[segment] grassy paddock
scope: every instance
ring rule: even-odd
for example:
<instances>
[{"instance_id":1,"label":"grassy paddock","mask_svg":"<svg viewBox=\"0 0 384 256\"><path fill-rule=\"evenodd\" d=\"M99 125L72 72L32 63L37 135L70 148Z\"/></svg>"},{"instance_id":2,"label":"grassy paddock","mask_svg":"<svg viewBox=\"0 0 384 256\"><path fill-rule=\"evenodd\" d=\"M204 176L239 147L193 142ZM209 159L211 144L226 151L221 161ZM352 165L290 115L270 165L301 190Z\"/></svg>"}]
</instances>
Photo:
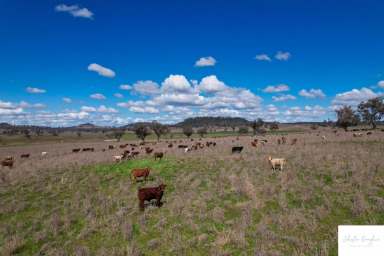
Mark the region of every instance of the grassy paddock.
<instances>
[{"instance_id":1,"label":"grassy paddock","mask_svg":"<svg viewBox=\"0 0 384 256\"><path fill-rule=\"evenodd\" d=\"M270 150L276 154L274 147L266 148L266 152L247 151L240 156L230 156L216 151L191 156L167 157L160 161L146 158L129 161L118 164L103 164L65 170L52 170L38 173L32 177L0 187L0 239L1 255L19 254L28 255L39 253L50 255L59 255L63 253L78 255L236 255L253 255L257 253L279 255L337 255L337 224L384 224L384 172L380 157L384 149L382 143L356 143L346 142L323 144L308 144L299 149L287 146L280 149L289 159L287 169L283 172L271 172L264 159ZM162 182L167 185L162 208L148 206L143 214L138 209L137 191L139 187L157 185ZM148 182L131 183L130 170L137 167L149 167L153 169Z\"/></svg>"}]
</instances>

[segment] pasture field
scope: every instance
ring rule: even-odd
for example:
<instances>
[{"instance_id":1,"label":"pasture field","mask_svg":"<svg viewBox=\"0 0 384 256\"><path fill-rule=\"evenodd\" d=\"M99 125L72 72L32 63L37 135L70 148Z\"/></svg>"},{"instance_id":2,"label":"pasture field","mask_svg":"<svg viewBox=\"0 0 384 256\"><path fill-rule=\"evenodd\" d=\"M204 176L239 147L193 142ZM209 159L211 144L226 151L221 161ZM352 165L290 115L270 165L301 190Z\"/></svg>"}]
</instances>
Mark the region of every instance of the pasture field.
<instances>
[{"instance_id":1,"label":"pasture field","mask_svg":"<svg viewBox=\"0 0 384 256\"><path fill-rule=\"evenodd\" d=\"M288 144L278 145L277 140L281 135L252 136L204 138L199 142L215 141L218 145L203 148L186 153L176 145L182 144L191 145L199 140L173 139L173 147L169 148L165 139L158 143L146 143L157 152L165 152L164 159L155 161L152 155L145 154L143 147L136 147L141 153L137 158L114 164L112 157L125 150L119 148L103 151L110 144L118 145L125 143L91 142L54 143L6 147L0 147L0 160L9 155L17 157L13 170L3 166L0 172L0 255L337 255L337 226L341 224L384 224L384 132L374 131L372 135L353 137L351 132L340 131L333 133L329 128L305 133L287 133ZM138 209L137 188L155 186L161 183L167 184L161 208L149 204L143 213ZM135 183L130 180L130 169L147 166L152 169L149 180ZM267 160L269 156L286 158L287 164L282 171L272 171ZM95 147L95 152L72 153L72 148ZM250 144L255 138L268 140L267 144L254 147ZM231 146L245 146L241 154L231 154ZM21 160L19 154L31 153L31 158ZM40 156L41 151L49 152L45 158ZM290 145L294 138L298 139L297 145Z\"/></svg>"}]
</instances>

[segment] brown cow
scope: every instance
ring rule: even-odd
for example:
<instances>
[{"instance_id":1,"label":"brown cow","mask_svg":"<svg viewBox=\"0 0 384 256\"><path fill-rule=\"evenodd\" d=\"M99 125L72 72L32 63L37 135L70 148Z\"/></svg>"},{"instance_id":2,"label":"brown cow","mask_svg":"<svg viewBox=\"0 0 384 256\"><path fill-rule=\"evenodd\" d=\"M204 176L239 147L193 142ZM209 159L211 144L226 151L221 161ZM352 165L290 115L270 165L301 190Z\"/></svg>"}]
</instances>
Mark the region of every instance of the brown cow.
<instances>
[{"instance_id":1,"label":"brown cow","mask_svg":"<svg viewBox=\"0 0 384 256\"><path fill-rule=\"evenodd\" d=\"M6 167L6 166L10 168L12 168L14 163L14 158L9 156L7 157L3 160L1 161L1 165L2 167Z\"/></svg>"},{"instance_id":2,"label":"brown cow","mask_svg":"<svg viewBox=\"0 0 384 256\"><path fill-rule=\"evenodd\" d=\"M154 155L155 161L158 157L159 159L160 160L163 158L164 154L163 152L155 152Z\"/></svg>"},{"instance_id":3,"label":"brown cow","mask_svg":"<svg viewBox=\"0 0 384 256\"><path fill-rule=\"evenodd\" d=\"M257 147L257 143L253 141L252 140L251 144L253 147Z\"/></svg>"},{"instance_id":4,"label":"brown cow","mask_svg":"<svg viewBox=\"0 0 384 256\"><path fill-rule=\"evenodd\" d=\"M156 205L157 207L161 207L161 201L166 185L164 184L162 184L157 187L154 187L142 188L138 190L139 207L141 211L144 211L145 205L145 201L151 201L152 199L156 199Z\"/></svg>"},{"instance_id":5,"label":"brown cow","mask_svg":"<svg viewBox=\"0 0 384 256\"><path fill-rule=\"evenodd\" d=\"M151 147L147 147L146 146L145 151L147 154L151 154L152 153L154 149L150 148Z\"/></svg>"},{"instance_id":6,"label":"brown cow","mask_svg":"<svg viewBox=\"0 0 384 256\"><path fill-rule=\"evenodd\" d=\"M281 139L282 140L282 144L286 144L287 140L286 137L283 136Z\"/></svg>"},{"instance_id":7,"label":"brown cow","mask_svg":"<svg viewBox=\"0 0 384 256\"><path fill-rule=\"evenodd\" d=\"M142 169L133 169L131 172L131 180L137 181L137 178L142 177L143 177L145 181L146 180L150 173L150 169L149 168L146 168Z\"/></svg>"},{"instance_id":8,"label":"brown cow","mask_svg":"<svg viewBox=\"0 0 384 256\"><path fill-rule=\"evenodd\" d=\"M291 145L295 145L297 142L297 138L294 138L291 143Z\"/></svg>"}]
</instances>

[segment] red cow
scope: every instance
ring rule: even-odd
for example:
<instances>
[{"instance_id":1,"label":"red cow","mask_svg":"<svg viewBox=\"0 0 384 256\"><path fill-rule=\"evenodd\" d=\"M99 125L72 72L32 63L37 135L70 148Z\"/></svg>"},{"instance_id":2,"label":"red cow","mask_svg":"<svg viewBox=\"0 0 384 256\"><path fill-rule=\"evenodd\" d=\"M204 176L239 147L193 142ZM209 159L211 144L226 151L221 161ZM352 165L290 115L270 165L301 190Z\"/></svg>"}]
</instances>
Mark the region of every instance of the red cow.
<instances>
[{"instance_id":1,"label":"red cow","mask_svg":"<svg viewBox=\"0 0 384 256\"><path fill-rule=\"evenodd\" d=\"M139 207L141 211L144 211L145 205L145 201L151 201L152 199L156 199L156 206L160 207L161 205L161 201L166 185L162 184L157 187L154 187L142 188L138 190Z\"/></svg>"},{"instance_id":2,"label":"red cow","mask_svg":"<svg viewBox=\"0 0 384 256\"><path fill-rule=\"evenodd\" d=\"M148 168L146 168L142 169L133 169L131 172L131 179L135 181L137 181L137 178L142 177L143 177L145 181L146 180L150 173L150 169Z\"/></svg>"}]
</instances>

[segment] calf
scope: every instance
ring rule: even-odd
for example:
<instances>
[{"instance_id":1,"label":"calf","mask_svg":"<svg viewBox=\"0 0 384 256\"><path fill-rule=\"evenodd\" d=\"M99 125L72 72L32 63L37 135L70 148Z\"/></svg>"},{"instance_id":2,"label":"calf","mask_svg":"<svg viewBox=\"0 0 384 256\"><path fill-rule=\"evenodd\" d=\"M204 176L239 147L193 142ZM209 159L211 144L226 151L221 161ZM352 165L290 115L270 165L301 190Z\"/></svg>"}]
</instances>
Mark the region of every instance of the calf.
<instances>
[{"instance_id":1,"label":"calf","mask_svg":"<svg viewBox=\"0 0 384 256\"><path fill-rule=\"evenodd\" d=\"M155 152L154 155L155 160L158 158L160 160L163 158L164 154L163 152Z\"/></svg>"},{"instance_id":2,"label":"calf","mask_svg":"<svg viewBox=\"0 0 384 256\"><path fill-rule=\"evenodd\" d=\"M232 147L232 154L235 153L241 153L242 149L243 151L243 146L234 146L236 147Z\"/></svg>"},{"instance_id":3,"label":"calf","mask_svg":"<svg viewBox=\"0 0 384 256\"><path fill-rule=\"evenodd\" d=\"M284 158L273 158L270 156L269 155L268 160L270 164L272 169L275 170L276 170L277 166L282 172L283 168L283 167L286 161Z\"/></svg>"},{"instance_id":4,"label":"calf","mask_svg":"<svg viewBox=\"0 0 384 256\"><path fill-rule=\"evenodd\" d=\"M45 157L48 153L49 152L41 152L41 157Z\"/></svg>"},{"instance_id":5,"label":"calf","mask_svg":"<svg viewBox=\"0 0 384 256\"><path fill-rule=\"evenodd\" d=\"M19 157L24 158L29 158L30 156L29 152L28 154L21 154L21 156Z\"/></svg>"},{"instance_id":6,"label":"calf","mask_svg":"<svg viewBox=\"0 0 384 256\"><path fill-rule=\"evenodd\" d=\"M154 187L142 188L138 190L139 207L141 211L144 211L145 205L145 201L151 201L152 199L156 199L156 206L161 207L161 201L166 185L162 184L157 187Z\"/></svg>"},{"instance_id":7,"label":"calf","mask_svg":"<svg viewBox=\"0 0 384 256\"><path fill-rule=\"evenodd\" d=\"M116 161L114 162L118 162L117 163L122 161L123 157L123 155L115 155L117 156L113 156L113 159Z\"/></svg>"},{"instance_id":8,"label":"calf","mask_svg":"<svg viewBox=\"0 0 384 256\"><path fill-rule=\"evenodd\" d=\"M150 169L149 168L146 168L142 169L133 169L131 172L131 180L137 181L137 178L142 177L143 177L145 181L146 180L150 173Z\"/></svg>"}]
</instances>

